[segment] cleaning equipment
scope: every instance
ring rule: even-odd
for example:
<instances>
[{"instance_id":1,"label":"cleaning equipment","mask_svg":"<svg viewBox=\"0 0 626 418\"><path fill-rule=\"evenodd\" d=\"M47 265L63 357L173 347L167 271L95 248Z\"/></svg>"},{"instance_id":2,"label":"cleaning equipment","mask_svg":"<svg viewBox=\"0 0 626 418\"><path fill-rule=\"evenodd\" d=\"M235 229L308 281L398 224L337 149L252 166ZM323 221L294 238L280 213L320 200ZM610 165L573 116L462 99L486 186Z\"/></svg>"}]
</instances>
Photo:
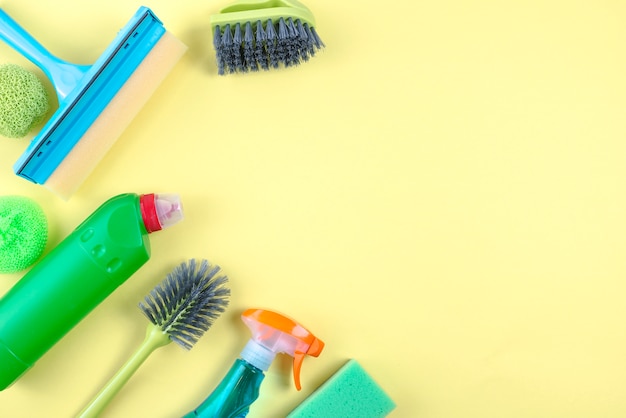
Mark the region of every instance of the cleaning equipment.
<instances>
[{"instance_id":1,"label":"cleaning equipment","mask_svg":"<svg viewBox=\"0 0 626 418\"><path fill-rule=\"evenodd\" d=\"M200 417L205 418L217 418L244 417L248 414L250 406L258 397L260 386L270 365L278 353L284 353L294 357L293 366L294 381L297 390L301 390L300 379L300 372L304 357L308 355L316 357L320 355L325 344L301 325L289 318L275 312L259 309L248 309L242 315L242 320L249 328L252 333L252 337L249 341L224 378L204 402L193 411L185 415L184 418Z\"/></svg>"},{"instance_id":2,"label":"cleaning equipment","mask_svg":"<svg viewBox=\"0 0 626 418\"><path fill-rule=\"evenodd\" d=\"M140 195L128 193L113 197L103 204L21 278L0 300L0 390L4 390L21 376L46 352L113 291L124 282L150 258L151 250L148 234L174 224L182 219L182 209L179 197L173 194L150 194Z\"/></svg>"},{"instance_id":3,"label":"cleaning equipment","mask_svg":"<svg viewBox=\"0 0 626 418\"><path fill-rule=\"evenodd\" d=\"M343 418L347 417L364 418L382 418L387 416L396 406L394 402L380 387L355 359L350 359L332 376L316 390L302 403L289 414L286 418Z\"/></svg>"},{"instance_id":4,"label":"cleaning equipment","mask_svg":"<svg viewBox=\"0 0 626 418\"><path fill-rule=\"evenodd\" d=\"M0 8L0 38L41 68L55 86L59 101L59 107L15 164L14 169L16 174L32 182L43 185L65 199L69 198L91 172L185 52L186 46L165 30L161 21L147 7L141 7L94 64L89 66L68 63L51 54Z\"/></svg>"},{"instance_id":5,"label":"cleaning equipment","mask_svg":"<svg viewBox=\"0 0 626 418\"><path fill-rule=\"evenodd\" d=\"M228 278L223 275L218 275L221 267L210 264L207 260L201 260L199 267L194 258L187 263L182 263L176 268L158 285L151 292L139 306L150 322L147 328L145 339L138 349L116 374L83 410L79 415L79 418L98 417L111 400L153 351L174 341L188 351L226 309L230 292L226 285Z\"/></svg>"},{"instance_id":6,"label":"cleaning equipment","mask_svg":"<svg viewBox=\"0 0 626 418\"><path fill-rule=\"evenodd\" d=\"M213 39L219 74L265 70L279 68L281 64L287 67L294 66L306 61L325 46L316 32L314 16L308 8L296 0L239 0L210 17L211 26L214 34Z\"/></svg>"},{"instance_id":7,"label":"cleaning equipment","mask_svg":"<svg viewBox=\"0 0 626 418\"><path fill-rule=\"evenodd\" d=\"M0 68L0 135L10 138L21 138L27 135L35 125L43 121L50 108L48 94L43 84L36 75L23 67L15 64L2 64Z\"/></svg>"},{"instance_id":8,"label":"cleaning equipment","mask_svg":"<svg viewBox=\"0 0 626 418\"><path fill-rule=\"evenodd\" d=\"M32 199L24 196L0 196L0 273L15 273L25 269L34 264L44 251L48 237L48 223L44 212L40 205Z\"/></svg>"}]
</instances>

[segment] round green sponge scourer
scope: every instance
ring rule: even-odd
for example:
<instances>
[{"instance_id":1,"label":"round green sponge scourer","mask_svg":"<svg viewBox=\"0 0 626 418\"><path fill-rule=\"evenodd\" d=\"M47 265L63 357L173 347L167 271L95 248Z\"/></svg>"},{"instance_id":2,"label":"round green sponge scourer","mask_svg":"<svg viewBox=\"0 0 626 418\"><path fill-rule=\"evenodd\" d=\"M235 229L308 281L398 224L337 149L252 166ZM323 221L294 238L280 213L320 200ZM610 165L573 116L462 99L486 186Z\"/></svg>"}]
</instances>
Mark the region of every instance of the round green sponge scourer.
<instances>
[{"instance_id":1,"label":"round green sponge scourer","mask_svg":"<svg viewBox=\"0 0 626 418\"><path fill-rule=\"evenodd\" d=\"M23 270L35 263L44 250L48 236L48 224L42 208L32 199L20 196L0 196L0 273L13 273Z\"/></svg>"},{"instance_id":2,"label":"round green sponge scourer","mask_svg":"<svg viewBox=\"0 0 626 418\"><path fill-rule=\"evenodd\" d=\"M37 124L43 120L49 109L48 95L42 83L34 74L20 66L13 64L0 65L0 135L11 138L22 138Z\"/></svg>"}]
</instances>

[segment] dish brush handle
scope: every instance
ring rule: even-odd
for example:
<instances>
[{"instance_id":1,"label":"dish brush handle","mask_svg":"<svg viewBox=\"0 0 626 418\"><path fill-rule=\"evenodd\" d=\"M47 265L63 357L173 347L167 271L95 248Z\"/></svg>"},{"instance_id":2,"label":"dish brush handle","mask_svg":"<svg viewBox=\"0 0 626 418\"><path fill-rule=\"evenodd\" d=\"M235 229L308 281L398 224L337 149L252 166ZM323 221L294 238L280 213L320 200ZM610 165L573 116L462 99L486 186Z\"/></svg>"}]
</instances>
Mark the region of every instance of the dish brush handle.
<instances>
[{"instance_id":1,"label":"dish brush handle","mask_svg":"<svg viewBox=\"0 0 626 418\"><path fill-rule=\"evenodd\" d=\"M76 86L83 77L90 67L72 64L59 59L49 52L34 38L14 20L0 7L0 38L13 48L39 67L51 80L55 88L60 99L64 99Z\"/></svg>"},{"instance_id":2,"label":"dish brush handle","mask_svg":"<svg viewBox=\"0 0 626 418\"><path fill-rule=\"evenodd\" d=\"M240 22L253 22L260 21L265 22L269 19L273 19L276 23L281 18L287 19L290 16L294 21L298 19L303 23L307 23L311 26L315 26L315 20L311 11L303 4L296 0L237 0L226 8L221 9L219 13L211 15L210 21L213 28L217 25L222 27L226 24L234 25Z\"/></svg>"},{"instance_id":3,"label":"dish brush handle","mask_svg":"<svg viewBox=\"0 0 626 418\"><path fill-rule=\"evenodd\" d=\"M97 418L109 403L127 382L153 351L171 342L168 335L156 326L149 324L144 341L131 357L118 371L84 409L80 413L77 418Z\"/></svg>"},{"instance_id":4,"label":"dish brush handle","mask_svg":"<svg viewBox=\"0 0 626 418\"><path fill-rule=\"evenodd\" d=\"M296 0L237 0L229 6L222 9L221 12L238 11L256 10L260 9L280 7L288 7L308 9L305 5L300 2Z\"/></svg>"}]
</instances>

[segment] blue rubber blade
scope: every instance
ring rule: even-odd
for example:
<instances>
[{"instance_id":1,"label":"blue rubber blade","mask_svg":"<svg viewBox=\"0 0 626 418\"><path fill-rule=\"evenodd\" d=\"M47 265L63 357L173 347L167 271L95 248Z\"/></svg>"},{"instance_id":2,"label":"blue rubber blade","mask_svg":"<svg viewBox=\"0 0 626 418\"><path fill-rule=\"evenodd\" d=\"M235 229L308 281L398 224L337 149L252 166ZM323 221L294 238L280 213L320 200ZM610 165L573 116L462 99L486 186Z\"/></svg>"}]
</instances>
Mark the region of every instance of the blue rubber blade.
<instances>
[{"instance_id":1,"label":"blue rubber blade","mask_svg":"<svg viewBox=\"0 0 626 418\"><path fill-rule=\"evenodd\" d=\"M14 172L19 176L38 184L44 184L46 181L111 101L160 39L165 32L162 22L148 8L141 6L135 15L120 32L86 74L84 84L79 86L60 103L57 110L14 165Z\"/></svg>"}]
</instances>

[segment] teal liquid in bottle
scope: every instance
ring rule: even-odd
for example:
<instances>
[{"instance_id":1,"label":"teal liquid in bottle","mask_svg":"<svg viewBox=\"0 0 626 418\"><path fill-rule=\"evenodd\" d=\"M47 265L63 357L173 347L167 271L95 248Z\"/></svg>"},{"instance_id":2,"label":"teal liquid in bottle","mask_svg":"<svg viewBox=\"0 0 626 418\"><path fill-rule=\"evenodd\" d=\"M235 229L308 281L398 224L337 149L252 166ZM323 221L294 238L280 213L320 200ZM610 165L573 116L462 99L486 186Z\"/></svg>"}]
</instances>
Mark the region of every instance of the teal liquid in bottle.
<instances>
[{"instance_id":1,"label":"teal liquid in bottle","mask_svg":"<svg viewBox=\"0 0 626 418\"><path fill-rule=\"evenodd\" d=\"M150 245L148 234L174 224L182 219L182 207L177 195L154 195L121 194L110 199L102 205L17 282L0 300L0 391L9 387L58 341L119 286L150 259Z\"/></svg>"},{"instance_id":2,"label":"teal liquid in bottle","mask_svg":"<svg viewBox=\"0 0 626 418\"><path fill-rule=\"evenodd\" d=\"M303 359L307 355L318 357L325 344L303 327L289 318L271 311L258 309L248 309L242 315L242 319L251 331L252 336L226 375L210 395L193 411L187 414L182 418L243 418L247 416L251 405L258 397L261 384L269 367L277 354L282 353L294 356L294 377L296 388L300 391L300 382L299 375Z\"/></svg>"},{"instance_id":3,"label":"teal liquid in bottle","mask_svg":"<svg viewBox=\"0 0 626 418\"><path fill-rule=\"evenodd\" d=\"M203 418L214 417L233 417L242 418L247 416L251 404L258 398L260 386L265 376L264 371L239 358L234 363L229 371L220 383L203 403L192 412L188 413L184 418L203 417Z\"/></svg>"}]
</instances>

